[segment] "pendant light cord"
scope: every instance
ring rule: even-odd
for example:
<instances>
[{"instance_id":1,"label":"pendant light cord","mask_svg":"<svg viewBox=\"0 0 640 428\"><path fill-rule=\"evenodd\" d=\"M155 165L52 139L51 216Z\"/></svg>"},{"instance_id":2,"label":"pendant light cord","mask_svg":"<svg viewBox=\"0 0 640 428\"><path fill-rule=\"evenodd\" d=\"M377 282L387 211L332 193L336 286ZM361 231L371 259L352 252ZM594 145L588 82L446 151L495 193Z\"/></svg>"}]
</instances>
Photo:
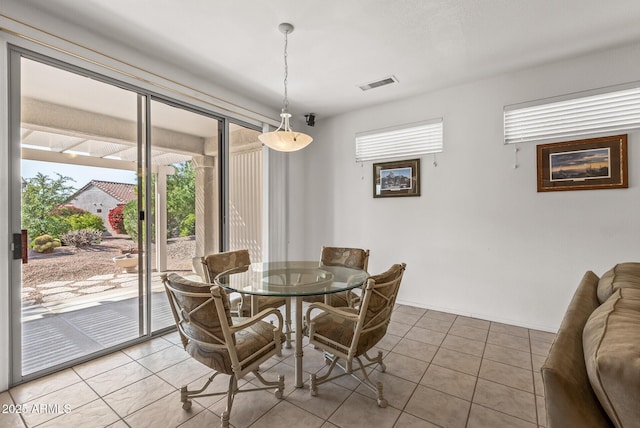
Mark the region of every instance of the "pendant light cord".
<instances>
[{"instance_id":1,"label":"pendant light cord","mask_svg":"<svg viewBox=\"0 0 640 428\"><path fill-rule=\"evenodd\" d=\"M284 93L283 106L284 104L283 112L287 112L289 103L288 100L288 93L287 89L288 79L288 56L287 52L288 44L288 35L289 31L285 31L284 57L285 72L284 75Z\"/></svg>"}]
</instances>

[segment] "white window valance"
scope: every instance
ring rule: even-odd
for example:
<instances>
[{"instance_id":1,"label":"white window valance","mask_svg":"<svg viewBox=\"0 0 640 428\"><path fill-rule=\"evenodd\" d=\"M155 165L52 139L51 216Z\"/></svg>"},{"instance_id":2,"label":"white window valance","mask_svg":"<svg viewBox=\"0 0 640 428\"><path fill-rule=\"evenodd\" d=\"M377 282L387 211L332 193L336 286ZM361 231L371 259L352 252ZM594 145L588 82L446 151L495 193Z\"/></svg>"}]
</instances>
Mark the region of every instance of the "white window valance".
<instances>
[{"instance_id":1,"label":"white window valance","mask_svg":"<svg viewBox=\"0 0 640 428\"><path fill-rule=\"evenodd\" d=\"M405 158L419 156L430 153L442 152L443 146L443 118L402 125L394 127L356 133L356 161L360 162L389 159Z\"/></svg>"},{"instance_id":2,"label":"white window valance","mask_svg":"<svg viewBox=\"0 0 640 428\"><path fill-rule=\"evenodd\" d=\"M505 143L515 143L593 134L601 134L632 130L640 128L640 82L631 87L605 90L578 94L546 100L535 104L508 106L504 108L504 123Z\"/></svg>"}]
</instances>

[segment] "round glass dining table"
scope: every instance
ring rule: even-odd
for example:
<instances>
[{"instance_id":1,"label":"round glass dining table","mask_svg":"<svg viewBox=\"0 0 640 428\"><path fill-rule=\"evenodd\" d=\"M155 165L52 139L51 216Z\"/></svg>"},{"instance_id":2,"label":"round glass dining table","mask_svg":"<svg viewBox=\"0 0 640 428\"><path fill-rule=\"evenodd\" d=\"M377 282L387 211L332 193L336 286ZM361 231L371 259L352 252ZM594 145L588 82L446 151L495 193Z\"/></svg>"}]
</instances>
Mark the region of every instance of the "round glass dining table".
<instances>
[{"instance_id":1,"label":"round glass dining table","mask_svg":"<svg viewBox=\"0 0 640 428\"><path fill-rule=\"evenodd\" d=\"M295 386L299 388L303 386L302 372L303 368L302 332L303 328L302 313L303 296L313 296L330 294L361 287L370 275L365 270L340 266L323 265L316 261L289 261L285 262L276 262L254 263L248 266L230 269L219 274L214 278L214 282L229 291L252 295L252 311L258 307L256 296L282 296L295 301ZM286 322L290 325L290 305L287 304ZM289 336L291 330L287 328Z\"/></svg>"}]
</instances>

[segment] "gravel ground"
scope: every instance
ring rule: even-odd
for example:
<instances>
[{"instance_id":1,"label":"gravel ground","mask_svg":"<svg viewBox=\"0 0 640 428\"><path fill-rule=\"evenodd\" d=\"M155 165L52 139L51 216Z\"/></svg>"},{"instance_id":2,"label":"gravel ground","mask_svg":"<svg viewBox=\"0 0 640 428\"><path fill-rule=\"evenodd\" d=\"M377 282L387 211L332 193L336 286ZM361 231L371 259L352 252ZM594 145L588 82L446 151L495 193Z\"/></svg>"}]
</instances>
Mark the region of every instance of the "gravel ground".
<instances>
[{"instance_id":1,"label":"gravel ground","mask_svg":"<svg viewBox=\"0 0 640 428\"><path fill-rule=\"evenodd\" d=\"M22 265L23 290L28 290L23 295L23 299L38 303L42 298L37 285L57 281L79 281L99 275L118 274L123 273L115 265L112 259L135 246L131 240L121 237L106 237L101 244L82 249L77 249L73 247L57 247L52 254L41 254L30 251L28 263ZM167 269L173 271L192 271L191 257L195 252L195 241L192 236L184 238L176 238L168 240L167 253Z\"/></svg>"}]
</instances>

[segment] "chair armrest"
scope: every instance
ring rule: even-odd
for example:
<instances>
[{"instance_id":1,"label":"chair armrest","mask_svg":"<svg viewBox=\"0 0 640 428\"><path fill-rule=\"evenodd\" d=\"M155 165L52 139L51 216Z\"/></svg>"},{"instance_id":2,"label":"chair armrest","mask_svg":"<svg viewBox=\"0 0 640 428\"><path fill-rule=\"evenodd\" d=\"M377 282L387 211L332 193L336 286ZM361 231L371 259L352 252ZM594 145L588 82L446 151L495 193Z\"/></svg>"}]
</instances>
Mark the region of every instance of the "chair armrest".
<instances>
[{"instance_id":1,"label":"chair armrest","mask_svg":"<svg viewBox=\"0 0 640 428\"><path fill-rule=\"evenodd\" d=\"M283 323L283 319L282 315L278 309L272 308L268 308L249 318L237 324L233 324L230 328L231 334L241 330L245 329L270 315L276 315L278 322L277 329L282 332Z\"/></svg>"},{"instance_id":2,"label":"chair armrest","mask_svg":"<svg viewBox=\"0 0 640 428\"><path fill-rule=\"evenodd\" d=\"M349 320L356 322L359 318L359 314L343 310L339 308L333 307L324 303L313 303L309 305L306 314L306 319L309 324L312 320L311 317L311 313L313 309L321 310L325 312L330 313L344 319Z\"/></svg>"}]
</instances>

